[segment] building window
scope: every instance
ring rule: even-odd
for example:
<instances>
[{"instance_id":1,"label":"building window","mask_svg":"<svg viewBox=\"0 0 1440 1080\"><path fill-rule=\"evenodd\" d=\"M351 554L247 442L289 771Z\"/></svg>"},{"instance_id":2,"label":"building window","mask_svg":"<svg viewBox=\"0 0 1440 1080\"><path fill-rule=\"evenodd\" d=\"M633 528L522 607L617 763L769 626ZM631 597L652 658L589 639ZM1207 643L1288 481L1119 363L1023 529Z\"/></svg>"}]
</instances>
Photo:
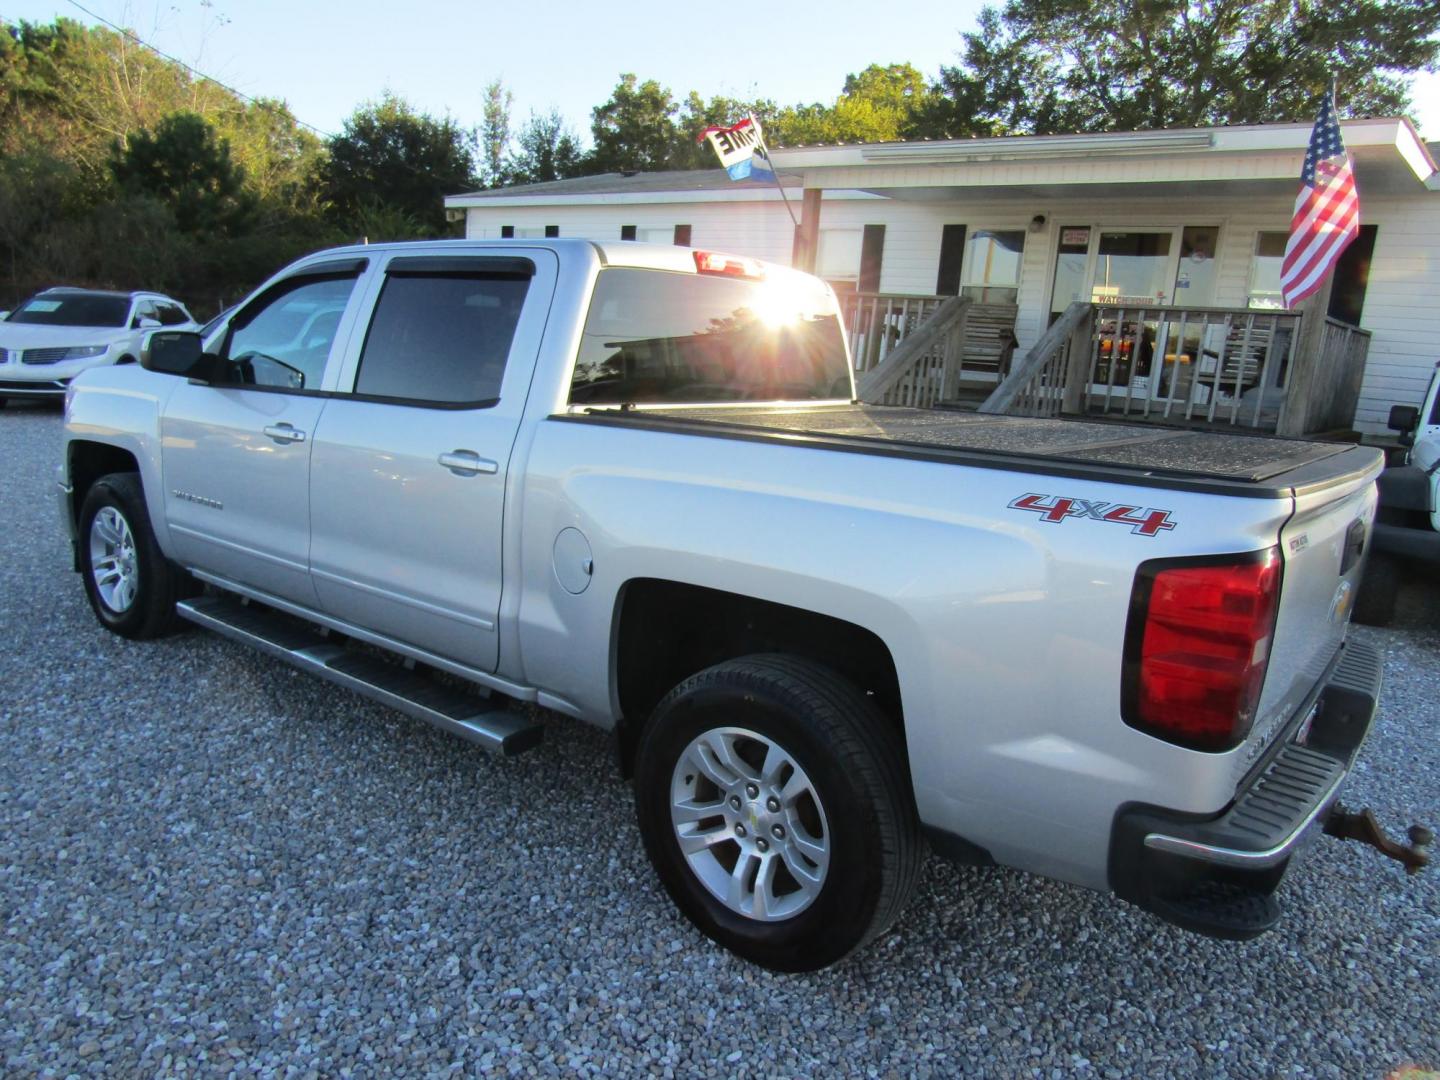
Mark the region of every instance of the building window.
<instances>
[{"instance_id":1,"label":"building window","mask_svg":"<svg viewBox=\"0 0 1440 1080\"><path fill-rule=\"evenodd\" d=\"M860 273L863 243L863 232L859 229L823 229L820 231L815 274L833 283L848 283L852 285L857 281Z\"/></svg>"},{"instance_id":2,"label":"building window","mask_svg":"<svg viewBox=\"0 0 1440 1080\"><path fill-rule=\"evenodd\" d=\"M962 267L960 294L982 303L1016 303L1026 232L1022 230L998 230L976 229L967 236Z\"/></svg>"},{"instance_id":3,"label":"building window","mask_svg":"<svg viewBox=\"0 0 1440 1080\"><path fill-rule=\"evenodd\" d=\"M620 238L623 241L635 241L637 238L637 227L634 225L621 225Z\"/></svg>"},{"instance_id":4,"label":"building window","mask_svg":"<svg viewBox=\"0 0 1440 1080\"><path fill-rule=\"evenodd\" d=\"M560 230L558 225L546 225L544 231L544 236L547 238L558 238L560 234Z\"/></svg>"},{"instance_id":5,"label":"building window","mask_svg":"<svg viewBox=\"0 0 1440 1080\"><path fill-rule=\"evenodd\" d=\"M1334 282L1328 312L1329 316L1355 326L1360 325L1368 282L1368 276L1378 230L1376 225L1361 225L1359 234L1337 259L1334 268Z\"/></svg>"},{"instance_id":6,"label":"building window","mask_svg":"<svg viewBox=\"0 0 1440 1080\"><path fill-rule=\"evenodd\" d=\"M678 224L674 226L673 235L673 244L679 246L691 246L692 240L692 226L689 224Z\"/></svg>"},{"instance_id":7,"label":"building window","mask_svg":"<svg viewBox=\"0 0 1440 1080\"><path fill-rule=\"evenodd\" d=\"M1252 257L1247 294L1247 306L1253 308L1279 309L1284 307L1280 284L1282 266L1288 233L1278 232L1258 232Z\"/></svg>"},{"instance_id":8,"label":"building window","mask_svg":"<svg viewBox=\"0 0 1440 1080\"><path fill-rule=\"evenodd\" d=\"M511 225L503 225L501 227L500 234L501 238L514 238L516 234L515 226Z\"/></svg>"}]
</instances>

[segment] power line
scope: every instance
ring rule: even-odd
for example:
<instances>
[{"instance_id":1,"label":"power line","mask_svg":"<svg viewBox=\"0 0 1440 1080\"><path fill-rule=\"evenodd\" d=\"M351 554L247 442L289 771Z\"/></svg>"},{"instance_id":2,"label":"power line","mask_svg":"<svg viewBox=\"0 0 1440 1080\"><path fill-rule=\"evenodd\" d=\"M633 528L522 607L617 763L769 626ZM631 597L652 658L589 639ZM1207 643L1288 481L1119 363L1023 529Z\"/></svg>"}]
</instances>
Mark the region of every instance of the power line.
<instances>
[{"instance_id":1,"label":"power line","mask_svg":"<svg viewBox=\"0 0 1440 1080\"><path fill-rule=\"evenodd\" d=\"M253 106L261 106L261 101L200 71L184 61L163 51L141 38L132 31L119 25L88 9L76 0L68 0L73 6L91 18L107 26L136 44L179 66L197 78L214 84ZM333 134L295 117L292 111L291 118L296 124L310 130L328 140L336 138Z\"/></svg>"}]
</instances>

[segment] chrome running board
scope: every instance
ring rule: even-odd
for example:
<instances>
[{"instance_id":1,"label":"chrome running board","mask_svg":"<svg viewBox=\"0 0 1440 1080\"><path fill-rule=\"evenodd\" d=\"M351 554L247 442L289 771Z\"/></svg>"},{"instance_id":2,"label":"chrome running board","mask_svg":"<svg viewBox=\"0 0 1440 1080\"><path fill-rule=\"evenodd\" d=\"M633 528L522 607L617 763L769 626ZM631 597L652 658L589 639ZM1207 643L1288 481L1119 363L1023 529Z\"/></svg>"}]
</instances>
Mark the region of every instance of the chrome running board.
<instances>
[{"instance_id":1,"label":"chrome running board","mask_svg":"<svg viewBox=\"0 0 1440 1080\"><path fill-rule=\"evenodd\" d=\"M510 757L540 743L544 728L525 715L452 688L404 666L336 644L314 628L293 618L224 595L201 597L177 603L177 613L185 619L282 660L302 670L353 691L472 742L494 753Z\"/></svg>"}]
</instances>

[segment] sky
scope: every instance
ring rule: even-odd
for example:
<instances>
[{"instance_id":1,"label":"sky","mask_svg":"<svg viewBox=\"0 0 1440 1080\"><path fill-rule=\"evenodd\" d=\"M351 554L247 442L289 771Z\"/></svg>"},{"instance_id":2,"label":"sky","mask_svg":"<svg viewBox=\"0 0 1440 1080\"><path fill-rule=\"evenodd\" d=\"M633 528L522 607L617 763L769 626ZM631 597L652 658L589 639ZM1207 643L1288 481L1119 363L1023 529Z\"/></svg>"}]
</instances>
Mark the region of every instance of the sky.
<instances>
[{"instance_id":1,"label":"sky","mask_svg":"<svg viewBox=\"0 0 1440 1080\"><path fill-rule=\"evenodd\" d=\"M981 0L827 0L824 4L771 1L763 5L688 5L682 0L627 0L608 4L590 0L469 0L349 0L343 5L312 0L78 0L93 14L129 28L150 44L246 95L284 99L298 119L326 133L336 133L357 105L391 90L427 113L452 115L465 127L480 123L485 85L499 77L513 94L512 131L531 113L558 108L577 132L588 136L590 109L608 99L622 71L656 79L680 98L693 89L705 96L765 97L784 104L834 101L847 75L873 63L910 63L928 76L957 60L961 32L974 28ZM95 23L73 0L0 0L0 19L48 22L59 16ZM1422 134L1440 141L1440 75L1424 75L1412 91Z\"/></svg>"}]
</instances>

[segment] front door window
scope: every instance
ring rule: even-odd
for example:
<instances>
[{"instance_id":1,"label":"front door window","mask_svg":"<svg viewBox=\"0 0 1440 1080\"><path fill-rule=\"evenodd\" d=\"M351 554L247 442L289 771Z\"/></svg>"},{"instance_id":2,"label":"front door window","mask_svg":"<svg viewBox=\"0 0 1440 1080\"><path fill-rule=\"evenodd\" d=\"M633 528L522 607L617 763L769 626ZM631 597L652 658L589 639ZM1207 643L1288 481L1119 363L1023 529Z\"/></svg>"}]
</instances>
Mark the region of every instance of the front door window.
<instances>
[{"instance_id":1,"label":"front door window","mask_svg":"<svg viewBox=\"0 0 1440 1080\"><path fill-rule=\"evenodd\" d=\"M1173 232L1103 231L1099 235L1096 261L1091 287L1091 300L1095 303L1138 305L1166 304L1170 298L1170 284L1174 278L1171 260Z\"/></svg>"}]
</instances>

